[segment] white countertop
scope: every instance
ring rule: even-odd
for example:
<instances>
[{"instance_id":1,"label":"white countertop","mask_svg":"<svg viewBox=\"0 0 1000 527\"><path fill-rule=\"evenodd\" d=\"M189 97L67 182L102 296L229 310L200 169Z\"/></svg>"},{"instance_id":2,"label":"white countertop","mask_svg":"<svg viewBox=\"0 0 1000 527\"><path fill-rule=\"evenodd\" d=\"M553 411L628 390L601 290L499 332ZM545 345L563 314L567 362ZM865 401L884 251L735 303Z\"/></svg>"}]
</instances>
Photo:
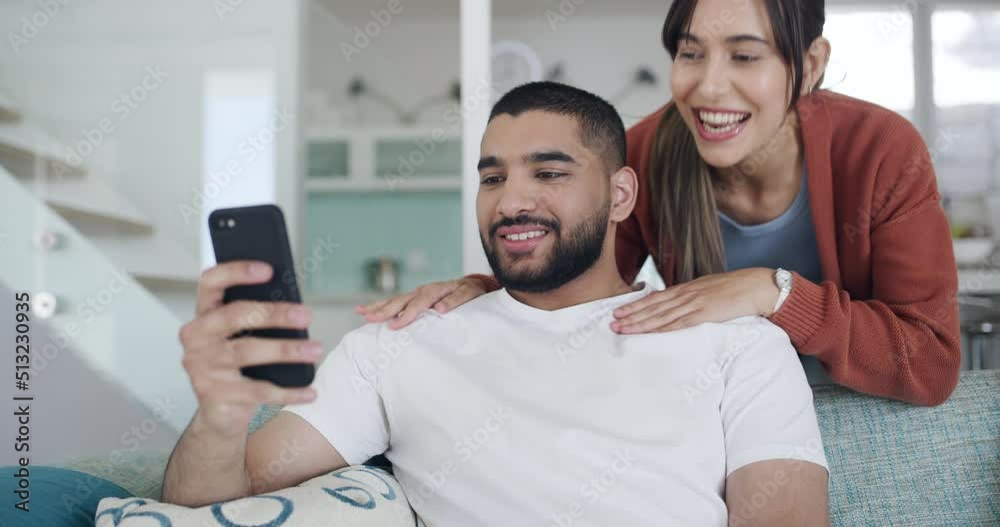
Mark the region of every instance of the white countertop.
<instances>
[{"instance_id":1,"label":"white countertop","mask_svg":"<svg viewBox=\"0 0 1000 527\"><path fill-rule=\"evenodd\" d=\"M985 295L994 294L1000 294L1000 267L960 267L958 271L959 287L959 292L963 294L981 294Z\"/></svg>"}]
</instances>

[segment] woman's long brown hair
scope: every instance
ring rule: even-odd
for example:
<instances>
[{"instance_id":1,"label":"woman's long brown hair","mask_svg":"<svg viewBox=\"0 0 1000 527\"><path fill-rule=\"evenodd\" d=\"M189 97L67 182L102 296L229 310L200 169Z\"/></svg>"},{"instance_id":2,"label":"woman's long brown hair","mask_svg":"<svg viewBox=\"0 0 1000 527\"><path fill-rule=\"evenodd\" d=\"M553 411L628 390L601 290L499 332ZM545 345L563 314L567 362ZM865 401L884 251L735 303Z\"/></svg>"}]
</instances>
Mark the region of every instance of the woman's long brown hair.
<instances>
[{"instance_id":1,"label":"woman's long brown hair","mask_svg":"<svg viewBox=\"0 0 1000 527\"><path fill-rule=\"evenodd\" d=\"M693 134L674 105L670 104L658 125L647 168L650 182L652 208L658 228L659 247L656 257L658 261L666 256L667 244L674 257L674 283L680 283L725 270L725 259L710 169L698 152ZM774 35L775 44L789 70L791 90L790 109L796 104L803 80L803 57L811 43L821 35L825 19L824 0L764 0ZM662 41L671 58L675 59L680 36L688 31L697 0L674 0L667 15L663 28Z\"/></svg>"}]
</instances>

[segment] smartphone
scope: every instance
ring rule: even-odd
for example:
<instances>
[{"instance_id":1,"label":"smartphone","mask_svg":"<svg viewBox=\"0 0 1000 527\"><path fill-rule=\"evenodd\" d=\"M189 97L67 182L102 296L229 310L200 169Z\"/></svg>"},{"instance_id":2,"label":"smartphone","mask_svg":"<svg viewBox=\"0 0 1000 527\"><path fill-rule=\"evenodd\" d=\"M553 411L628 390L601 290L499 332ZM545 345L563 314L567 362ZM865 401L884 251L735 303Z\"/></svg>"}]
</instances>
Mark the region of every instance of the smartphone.
<instances>
[{"instance_id":1,"label":"smartphone","mask_svg":"<svg viewBox=\"0 0 1000 527\"><path fill-rule=\"evenodd\" d=\"M237 260L255 260L267 262L272 266L273 272L271 279L265 283L241 285L227 288L222 302L227 303L237 300L268 302L276 301L302 303L293 264L293 260L282 210L273 204L260 205L213 210L209 216L208 225L217 262L222 263ZM316 369L312 363L279 363L246 367L241 369L242 374L251 378L269 381L282 387L304 387L312 383ZM229 338L253 337L289 339L308 339L308 331L303 329L269 328L243 331Z\"/></svg>"}]
</instances>

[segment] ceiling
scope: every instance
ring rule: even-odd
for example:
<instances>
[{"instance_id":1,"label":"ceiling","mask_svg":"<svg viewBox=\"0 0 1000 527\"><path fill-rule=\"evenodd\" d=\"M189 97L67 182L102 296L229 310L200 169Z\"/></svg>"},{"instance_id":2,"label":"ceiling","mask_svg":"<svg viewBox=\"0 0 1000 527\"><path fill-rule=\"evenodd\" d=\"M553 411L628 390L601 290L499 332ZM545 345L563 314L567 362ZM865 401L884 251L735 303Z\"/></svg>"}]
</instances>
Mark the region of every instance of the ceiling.
<instances>
[{"instance_id":1,"label":"ceiling","mask_svg":"<svg viewBox=\"0 0 1000 527\"><path fill-rule=\"evenodd\" d=\"M569 5L575 7L576 12L589 16L624 15L665 15L669 4L668 0L492 0L493 16L508 17L519 17L546 16L546 11L560 12L560 4L567 10ZM391 0L312 0L339 19L353 22L372 19L371 11L385 10ZM460 0L398 0L403 10L399 16L434 18L446 18L451 17L458 20Z\"/></svg>"}]
</instances>

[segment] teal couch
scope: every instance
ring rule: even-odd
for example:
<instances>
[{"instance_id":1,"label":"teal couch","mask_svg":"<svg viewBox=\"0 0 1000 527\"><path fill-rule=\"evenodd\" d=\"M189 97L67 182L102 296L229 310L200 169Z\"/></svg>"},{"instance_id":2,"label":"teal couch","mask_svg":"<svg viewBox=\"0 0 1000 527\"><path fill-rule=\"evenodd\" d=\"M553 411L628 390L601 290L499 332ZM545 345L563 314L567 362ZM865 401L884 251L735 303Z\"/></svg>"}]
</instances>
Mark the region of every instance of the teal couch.
<instances>
[{"instance_id":1,"label":"teal couch","mask_svg":"<svg viewBox=\"0 0 1000 527\"><path fill-rule=\"evenodd\" d=\"M949 401L939 407L927 408L865 396L837 386L815 387L815 402L831 472L830 509L832 524L836 526L1000 526L1000 370L963 372L960 384ZM107 459L76 459L59 467L102 477L134 495L159 500L162 475L169 452L141 452L109 468ZM277 407L262 407L250 428L255 428L275 414ZM5 517L0 511L0 525Z\"/></svg>"}]
</instances>

